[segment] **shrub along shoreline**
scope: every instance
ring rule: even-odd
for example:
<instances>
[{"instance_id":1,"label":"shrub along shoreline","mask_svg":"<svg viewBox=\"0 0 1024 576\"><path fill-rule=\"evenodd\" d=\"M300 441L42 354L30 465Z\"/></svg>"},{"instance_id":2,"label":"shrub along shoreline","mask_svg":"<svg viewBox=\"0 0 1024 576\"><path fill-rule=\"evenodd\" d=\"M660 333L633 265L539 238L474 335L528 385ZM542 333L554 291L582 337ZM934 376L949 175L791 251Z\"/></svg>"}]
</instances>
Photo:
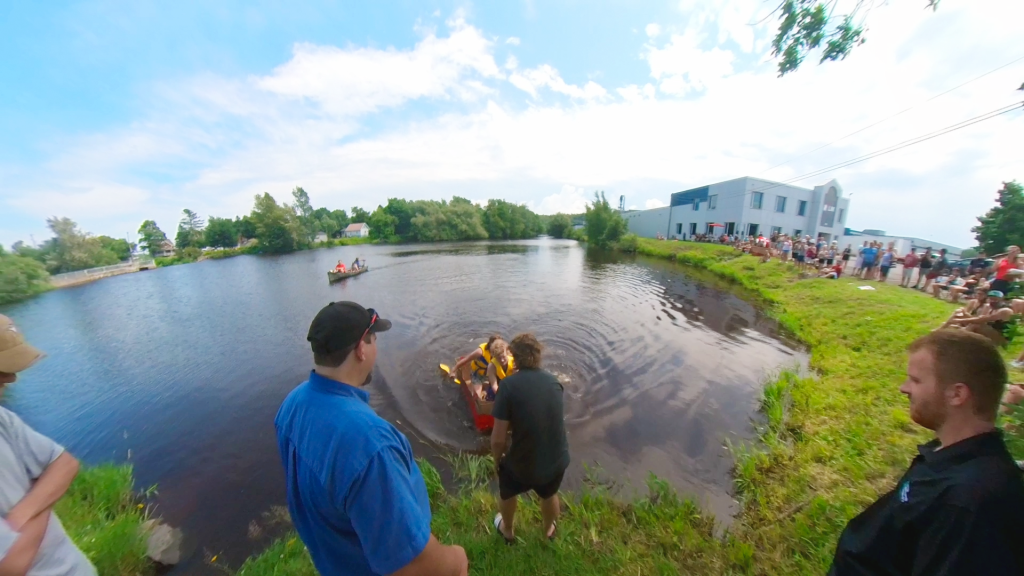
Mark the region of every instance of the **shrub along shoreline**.
<instances>
[{"instance_id":1,"label":"shrub along shoreline","mask_svg":"<svg viewBox=\"0 0 1024 576\"><path fill-rule=\"evenodd\" d=\"M487 466L473 457L456 458L454 469L463 486L454 492L445 491L435 468L421 462L432 504L434 533L444 542L465 546L473 574L486 576L615 574L636 575L692 573L777 575L824 573L829 565L837 538L846 522L894 483L928 433L910 421L906 401L897 389L904 378L906 347L912 340L937 326L950 312L952 305L899 287L855 280L799 279L792 266L773 261L763 264L726 246L639 239L637 253L700 267L746 288L769 304L774 316L809 347L814 377L784 373L766 385L761 406L766 418L758 445L735 447L735 483L742 510L725 533L715 532L715 520L690 501L679 498L665 482L651 477L648 497L631 502L619 502L596 480L577 494L565 494L559 539L550 544L540 536L538 507L534 500L521 506L518 546L506 547L489 526L497 503L480 470ZM236 573L250 576L315 574L302 542L292 533L245 563ZM867 283L876 290L858 290Z\"/></svg>"}]
</instances>

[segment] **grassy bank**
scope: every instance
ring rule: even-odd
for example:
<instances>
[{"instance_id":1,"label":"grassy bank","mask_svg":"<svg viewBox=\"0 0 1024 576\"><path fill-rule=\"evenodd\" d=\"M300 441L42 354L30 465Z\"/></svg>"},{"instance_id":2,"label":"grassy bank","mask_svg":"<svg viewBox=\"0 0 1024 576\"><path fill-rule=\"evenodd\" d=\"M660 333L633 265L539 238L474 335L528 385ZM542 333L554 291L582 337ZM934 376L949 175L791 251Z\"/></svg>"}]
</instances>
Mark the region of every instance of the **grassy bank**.
<instances>
[{"instance_id":1,"label":"grassy bank","mask_svg":"<svg viewBox=\"0 0 1024 576\"><path fill-rule=\"evenodd\" d=\"M132 471L130 466L104 466L83 468L64 497L58 501L55 510L70 537L94 564L99 574L105 576L132 576L150 574L153 567L146 555L146 540L139 530L146 519L146 511L133 491Z\"/></svg>"},{"instance_id":2,"label":"grassy bank","mask_svg":"<svg viewBox=\"0 0 1024 576\"><path fill-rule=\"evenodd\" d=\"M505 547L489 528L496 506L495 497L473 470L472 458L458 465L465 488L451 495L443 490L435 470L424 464L434 515L434 532L444 541L464 545L470 558L472 574L484 576L618 574L750 574L765 575L820 574L827 571L838 535L846 522L891 485L928 434L909 420L906 401L897 390L904 377L906 345L935 326L951 312L951 305L909 290L857 280L798 279L792 267L775 261L763 264L728 247L640 239L637 252L702 268L750 290L770 305L777 319L810 347L813 378L785 373L766 385L761 407L767 418L759 446L737 447L735 480L742 511L725 535L714 535L714 521L689 502L676 496L664 482L651 478L648 498L632 503L617 502L596 482L581 493L566 495L559 540L549 544L539 534L539 510L533 501L523 507L519 546ZM302 543L290 535L265 553L250 560L238 573L253 576L276 574L314 574ZM867 283L876 290L858 290Z\"/></svg>"}]
</instances>

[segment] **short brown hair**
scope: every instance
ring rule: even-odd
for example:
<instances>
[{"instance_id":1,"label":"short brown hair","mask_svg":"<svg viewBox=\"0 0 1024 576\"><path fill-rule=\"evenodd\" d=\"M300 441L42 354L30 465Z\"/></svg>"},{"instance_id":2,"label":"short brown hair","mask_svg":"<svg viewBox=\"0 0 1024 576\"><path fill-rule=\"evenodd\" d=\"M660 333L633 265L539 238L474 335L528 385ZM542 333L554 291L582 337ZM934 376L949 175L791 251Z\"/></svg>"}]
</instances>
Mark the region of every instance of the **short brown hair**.
<instances>
[{"instance_id":1,"label":"short brown hair","mask_svg":"<svg viewBox=\"0 0 1024 576\"><path fill-rule=\"evenodd\" d=\"M974 413L995 420L1008 377L1006 366L996 347L986 337L962 330L944 329L934 331L915 340L908 349L912 353L921 350L928 350L933 354L936 380L944 387L957 383L963 383L970 389L974 402Z\"/></svg>"},{"instance_id":2,"label":"short brown hair","mask_svg":"<svg viewBox=\"0 0 1024 576\"><path fill-rule=\"evenodd\" d=\"M325 354L321 354L314 351L314 365L328 368L335 368L341 366L349 356L357 347L359 343L358 340L355 344L334 352ZM368 332L362 339L363 343L368 344L372 343L372 333Z\"/></svg>"},{"instance_id":3,"label":"short brown hair","mask_svg":"<svg viewBox=\"0 0 1024 576\"><path fill-rule=\"evenodd\" d=\"M521 369L536 369L540 367L543 346L531 332L517 335L513 338L509 345L514 360L517 367Z\"/></svg>"}]
</instances>

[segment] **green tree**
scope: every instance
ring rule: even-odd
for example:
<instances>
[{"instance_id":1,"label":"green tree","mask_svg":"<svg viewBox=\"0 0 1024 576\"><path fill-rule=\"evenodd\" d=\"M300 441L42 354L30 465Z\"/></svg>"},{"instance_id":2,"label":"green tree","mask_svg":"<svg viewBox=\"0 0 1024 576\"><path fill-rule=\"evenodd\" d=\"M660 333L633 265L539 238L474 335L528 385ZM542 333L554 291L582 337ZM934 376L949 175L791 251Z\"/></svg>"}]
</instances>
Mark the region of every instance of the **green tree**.
<instances>
[{"instance_id":1,"label":"green tree","mask_svg":"<svg viewBox=\"0 0 1024 576\"><path fill-rule=\"evenodd\" d=\"M340 209L338 210L334 210L330 212L330 219L335 222L338 228L333 237L338 237L351 222L349 217L345 210Z\"/></svg>"},{"instance_id":2,"label":"green tree","mask_svg":"<svg viewBox=\"0 0 1024 576\"><path fill-rule=\"evenodd\" d=\"M998 254L1004 252L1007 247L1011 245L1024 246L1024 188L1017 181L1003 182L1003 187L998 192L997 205L988 211L984 216L978 217L979 225L972 228L974 234L979 247L988 254Z\"/></svg>"},{"instance_id":3,"label":"green tree","mask_svg":"<svg viewBox=\"0 0 1024 576\"><path fill-rule=\"evenodd\" d=\"M167 239L166 234L160 229L155 221L149 220L145 220L140 227L138 231L140 238L139 244L141 249L146 250L152 257L161 251L162 245Z\"/></svg>"},{"instance_id":4,"label":"green tree","mask_svg":"<svg viewBox=\"0 0 1024 576\"><path fill-rule=\"evenodd\" d=\"M87 233L80 230L75 222L68 218L51 217L46 221L54 235L54 243L52 252L47 257L46 267L49 272L55 274L114 264L119 262L118 258L112 253L104 249L98 240Z\"/></svg>"},{"instance_id":5,"label":"green tree","mask_svg":"<svg viewBox=\"0 0 1024 576\"><path fill-rule=\"evenodd\" d=\"M587 205L585 215L585 232L588 243L601 248L607 248L620 239L627 231L627 225L618 212L612 209L605 197L604 191L596 192L594 202Z\"/></svg>"},{"instance_id":6,"label":"green tree","mask_svg":"<svg viewBox=\"0 0 1024 576\"><path fill-rule=\"evenodd\" d=\"M272 253L282 253L294 251L299 245L299 237L302 233L302 229L294 211L288 205L278 205L275 199L268 193L255 196L255 204L250 217L255 225L255 236L259 241L261 251Z\"/></svg>"},{"instance_id":7,"label":"green tree","mask_svg":"<svg viewBox=\"0 0 1024 576\"><path fill-rule=\"evenodd\" d=\"M208 222L203 232L204 236L203 245L218 248L234 248L238 243L238 233L235 221L227 218L223 218L211 217Z\"/></svg>"},{"instance_id":8,"label":"green tree","mask_svg":"<svg viewBox=\"0 0 1024 576\"><path fill-rule=\"evenodd\" d=\"M133 247L126 239L120 238L114 238L100 234L97 239L103 249L108 251L115 255L119 261L124 261L130 259Z\"/></svg>"},{"instance_id":9,"label":"green tree","mask_svg":"<svg viewBox=\"0 0 1024 576\"><path fill-rule=\"evenodd\" d=\"M45 264L50 253L54 247L54 242L51 238L38 247L30 246L19 240L12 245L12 252L16 255L32 259L42 264Z\"/></svg>"},{"instance_id":10,"label":"green tree","mask_svg":"<svg viewBox=\"0 0 1024 576\"><path fill-rule=\"evenodd\" d=\"M328 215L321 218L318 223L318 228L326 234L330 238L335 237L339 230L338 224Z\"/></svg>"},{"instance_id":11,"label":"green tree","mask_svg":"<svg viewBox=\"0 0 1024 576\"><path fill-rule=\"evenodd\" d=\"M409 238L411 230L411 220L416 213L414 204L406 200L397 198L390 198L384 207L384 211L394 218L394 234L403 240Z\"/></svg>"},{"instance_id":12,"label":"green tree","mask_svg":"<svg viewBox=\"0 0 1024 576\"><path fill-rule=\"evenodd\" d=\"M188 209L184 209L182 218L179 224L178 230L175 241L176 249L181 250L190 247L194 247L201 248L204 242L203 231L205 224L198 214Z\"/></svg>"},{"instance_id":13,"label":"green tree","mask_svg":"<svg viewBox=\"0 0 1024 576\"><path fill-rule=\"evenodd\" d=\"M17 301L49 289L49 275L42 263L31 258L6 253L0 245L0 305Z\"/></svg>"},{"instance_id":14,"label":"green tree","mask_svg":"<svg viewBox=\"0 0 1024 576\"><path fill-rule=\"evenodd\" d=\"M821 52L819 63L844 59L854 47L864 43L864 33L867 13L874 4L873 0L857 0L848 14L835 14L833 10L836 4L835 0L783 0L776 9L779 15L779 26L772 44L772 55L779 60L778 68L780 76L798 69L807 54L820 48ZM937 10L940 0L925 0L927 7Z\"/></svg>"},{"instance_id":15,"label":"green tree","mask_svg":"<svg viewBox=\"0 0 1024 576\"><path fill-rule=\"evenodd\" d=\"M386 211L382 206L379 206L369 217L366 222L370 228L370 237L377 240L392 241L396 240L395 227L397 223L397 219ZM353 208L354 213L357 208Z\"/></svg>"},{"instance_id":16,"label":"green tree","mask_svg":"<svg viewBox=\"0 0 1024 576\"><path fill-rule=\"evenodd\" d=\"M305 190L301 187L295 187L292 192L294 203L293 207L301 225L304 243L310 244L317 234L319 222L314 217L314 211L311 205L309 197Z\"/></svg>"},{"instance_id":17,"label":"green tree","mask_svg":"<svg viewBox=\"0 0 1024 576\"><path fill-rule=\"evenodd\" d=\"M551 218L548 224L547 234L555 238L565 238L568 230L572 230L572 222L568 216L562 213L558 213Z\"/></svg>"},{"instance_id":18,"label":"green tree","mask_svg":"<svg viewBox=\"0 0 1024 576\"><path fill-rule=\"evenodd\" d=\"M251 218L248 216L236 217L234 224L237 232L240 237L246 239L251 239L256 237L256 230L255 225Z\"/></svg>"},{"instance_id":19,"label":"green tree","mask_svg":"<svg viewBox=\"0 0 1024 576\"><path fill-rule=\"evenodd\" d=\"M369 224L370 214L365 210L359 207L352 207L351 212L350 223L365 223Z\"/></svg>"}]
</instances>

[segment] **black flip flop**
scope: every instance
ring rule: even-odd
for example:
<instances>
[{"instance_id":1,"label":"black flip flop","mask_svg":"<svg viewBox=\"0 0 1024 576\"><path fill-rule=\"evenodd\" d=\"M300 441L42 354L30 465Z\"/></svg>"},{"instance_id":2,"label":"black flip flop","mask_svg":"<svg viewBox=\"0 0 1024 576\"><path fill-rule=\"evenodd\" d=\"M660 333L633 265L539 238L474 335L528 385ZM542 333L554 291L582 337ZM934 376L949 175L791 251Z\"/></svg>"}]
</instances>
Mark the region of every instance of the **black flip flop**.
<instances>
[{"instance_id":1,"label":"black flip flop","mask_svg":"<svg viewBox=\"0 0 1024 576\"><path fill-rule=\"evenodd\" d=\"M510 546L515 544L515 539L510 539L506 538L501 529L502 522L502 518L500 512L494 517L493 525L495 529L497 534L505 541L506 545L510 545Z\"/></svg>"}]
</instances>

